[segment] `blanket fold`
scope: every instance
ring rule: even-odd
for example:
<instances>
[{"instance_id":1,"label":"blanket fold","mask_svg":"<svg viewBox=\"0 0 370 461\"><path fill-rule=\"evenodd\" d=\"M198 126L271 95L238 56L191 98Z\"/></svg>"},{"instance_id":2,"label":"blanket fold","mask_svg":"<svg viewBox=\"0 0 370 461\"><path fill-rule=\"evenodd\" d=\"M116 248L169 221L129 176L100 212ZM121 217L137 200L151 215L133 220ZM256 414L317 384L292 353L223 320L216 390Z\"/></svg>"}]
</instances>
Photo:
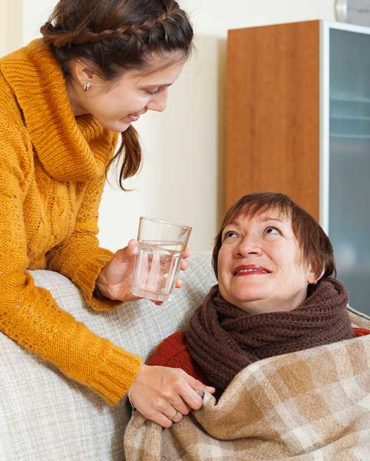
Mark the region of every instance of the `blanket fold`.
<instances>
[{"instance_id":1,"label":"blanket fold","mask_svg":"<svg viewBox=\"0 0 370 461\"><path fill-rule=\"evenodd\" d=\"M186 417L169 429L162 430L158 425L145 419L139 414L134 414L127 428L124 441L125 455L129 461L223 461L292 460L296 461L323 460L370 460L370 334L340 342L264 359L251 364L238 373L231 382L218 402L209 394L205 395L203 408ZM362 318L359 325L364 328L370 328L370 321ZM352 321L357 316L351 312Z\"/></svg>"}]
</instances>

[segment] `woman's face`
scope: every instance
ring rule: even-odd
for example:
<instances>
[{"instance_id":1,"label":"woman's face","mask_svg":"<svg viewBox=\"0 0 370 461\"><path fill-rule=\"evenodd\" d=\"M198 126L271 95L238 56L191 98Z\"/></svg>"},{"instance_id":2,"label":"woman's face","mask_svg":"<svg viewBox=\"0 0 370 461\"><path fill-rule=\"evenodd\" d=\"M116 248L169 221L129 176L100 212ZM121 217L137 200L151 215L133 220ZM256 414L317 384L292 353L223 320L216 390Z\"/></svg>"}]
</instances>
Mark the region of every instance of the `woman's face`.
<instances>
[{"instance_id":1,"label":"woman's face","mask_svg":"<svg viewBox=\"0 0 370 461\"><path fill-rule=\"evenodd\" d=\"M283 217L278 211L270 210L248 217L244 215L237 216L226 226L222 235L222 244L218 257L218 275L220 291L224 299L244 310L251 313L256 313L280 311L289 311L300 305L306 297L308 283L314 283L315 277L307 263L303 261L302 252L293 231L290 217Z\"/></svg>"},{"instance_id":2,"label":"woman's face","mask_svg":"<svg viewBox=\"0 0 370 461\"><path fill-rule=\"evenodd\" d=\"M174 83L180 74L184 64L184 60L170 60L157 55L152 57L149 67L140 70L136 69L126 70L122 76L112 81L104 81L95 73L89 78L87 69L79 68L77 71L78 75L68 85L68 93L74 115L90 114L107 129L118 132L122 132L149 110L161 112L166 108L168 91L169 87ZM90 82L90 89L86 92L82 91L85 80Z\"/></svg>"}]
</instances>

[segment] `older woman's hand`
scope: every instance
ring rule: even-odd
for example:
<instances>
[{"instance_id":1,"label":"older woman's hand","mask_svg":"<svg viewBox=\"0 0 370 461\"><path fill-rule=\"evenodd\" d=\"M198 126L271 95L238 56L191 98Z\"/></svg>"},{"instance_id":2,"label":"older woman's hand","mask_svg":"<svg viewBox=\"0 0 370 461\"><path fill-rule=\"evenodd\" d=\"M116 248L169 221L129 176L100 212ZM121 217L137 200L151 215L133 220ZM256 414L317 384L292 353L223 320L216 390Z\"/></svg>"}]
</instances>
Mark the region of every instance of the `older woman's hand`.
<instances>
[{"instance_id":1,"label":"older woman's hand","mask_svg":"<svg viewBox=\"0 0 370 461\"><path fill-rule=\"evenodd\" d=\"M138 243L135 239L129 241L128 246L117 251L102 270L96 281L96 288L100 294L109 299L121 301L129 301L139 299L131 293L133 275L135 260L138 249ZM190 255L188 248L186 248L183 255L180 267L180 270L185 270L187 267L187 262L186 260ZM182 285L181 279L177 279L175 287L179 289ZM157 304L163 304L160 302L155 302Z\"/></svg>"},{"instance_id":2,"label":"older woman's hand","mask_svg":"<svg viewBox=\"0 0 370 461\"><path fill-rule=\"evenodd\" d=\"M214 394L215 388L204 385L181 369L158 366L151 366L143 364L141 370L129 390L130 400L134 407L144 416L149 419L166 428L170 427L174 422L178 422L192 410L197 410L201 408L203 404L201 395L206 391Z\"/></svg>"}]
</instances>

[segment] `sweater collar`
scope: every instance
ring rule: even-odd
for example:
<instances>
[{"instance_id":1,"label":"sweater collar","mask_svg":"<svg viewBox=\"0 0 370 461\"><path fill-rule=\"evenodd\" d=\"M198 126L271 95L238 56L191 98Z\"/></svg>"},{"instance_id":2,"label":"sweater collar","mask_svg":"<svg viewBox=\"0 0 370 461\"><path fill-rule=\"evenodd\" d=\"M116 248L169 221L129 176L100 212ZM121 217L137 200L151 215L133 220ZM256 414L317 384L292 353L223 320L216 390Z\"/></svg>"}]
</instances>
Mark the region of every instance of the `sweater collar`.
<instances>
[{"instance_id":1,"label":"sweater collar","mask_svg":"<svg viewBox=\"0 0 370 461\"><path fill-rule=\"evenodd\" d=\"M117 140L117 134L109 131L103 127L90 115L86 115L75 118L68 99L66 85L61 68L48 48L40 38L32 42L27 46L7 56L1 63L1 70L8 83L12 87L23 115L25 124L29 133L35 152L45 169L51 176L60 181L88 181L101 177L111 156Z\"/></svg>"}]
</instances>

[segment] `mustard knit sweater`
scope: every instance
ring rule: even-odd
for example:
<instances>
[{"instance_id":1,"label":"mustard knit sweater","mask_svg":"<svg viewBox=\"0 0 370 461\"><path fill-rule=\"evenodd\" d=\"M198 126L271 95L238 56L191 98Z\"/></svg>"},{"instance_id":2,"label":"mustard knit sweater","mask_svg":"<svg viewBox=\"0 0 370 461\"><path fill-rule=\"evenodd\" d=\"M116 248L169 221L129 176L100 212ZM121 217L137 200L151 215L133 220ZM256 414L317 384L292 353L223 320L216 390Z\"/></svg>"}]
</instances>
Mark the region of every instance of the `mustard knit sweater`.
<instances>
[{"instance_id":1,"label":"mustard knit sweater","mask_svg":"<svg viewBox=\"0 0 370 461\"><path fill-rule=\"evenodd\" d=\"M109 341L96 335L60 308L47 290L35 286L28 269L50 269L65 275L80 289L88 305L97 310L111 309L119 303L93 298L95 281L102 268L112 256L108 250L100 249L97 240L98 208L103 188L105 168L114 151L118 135L105 129L90 116L74 117L68 100L65 83L60 67L41 40L36 40L28 46L0 59L0 330L23 347L55 366L64 374L95 391L110 403L115 404L126 392L140 369L141 359L116 346Z\"/></svg>"}]
</instances>

